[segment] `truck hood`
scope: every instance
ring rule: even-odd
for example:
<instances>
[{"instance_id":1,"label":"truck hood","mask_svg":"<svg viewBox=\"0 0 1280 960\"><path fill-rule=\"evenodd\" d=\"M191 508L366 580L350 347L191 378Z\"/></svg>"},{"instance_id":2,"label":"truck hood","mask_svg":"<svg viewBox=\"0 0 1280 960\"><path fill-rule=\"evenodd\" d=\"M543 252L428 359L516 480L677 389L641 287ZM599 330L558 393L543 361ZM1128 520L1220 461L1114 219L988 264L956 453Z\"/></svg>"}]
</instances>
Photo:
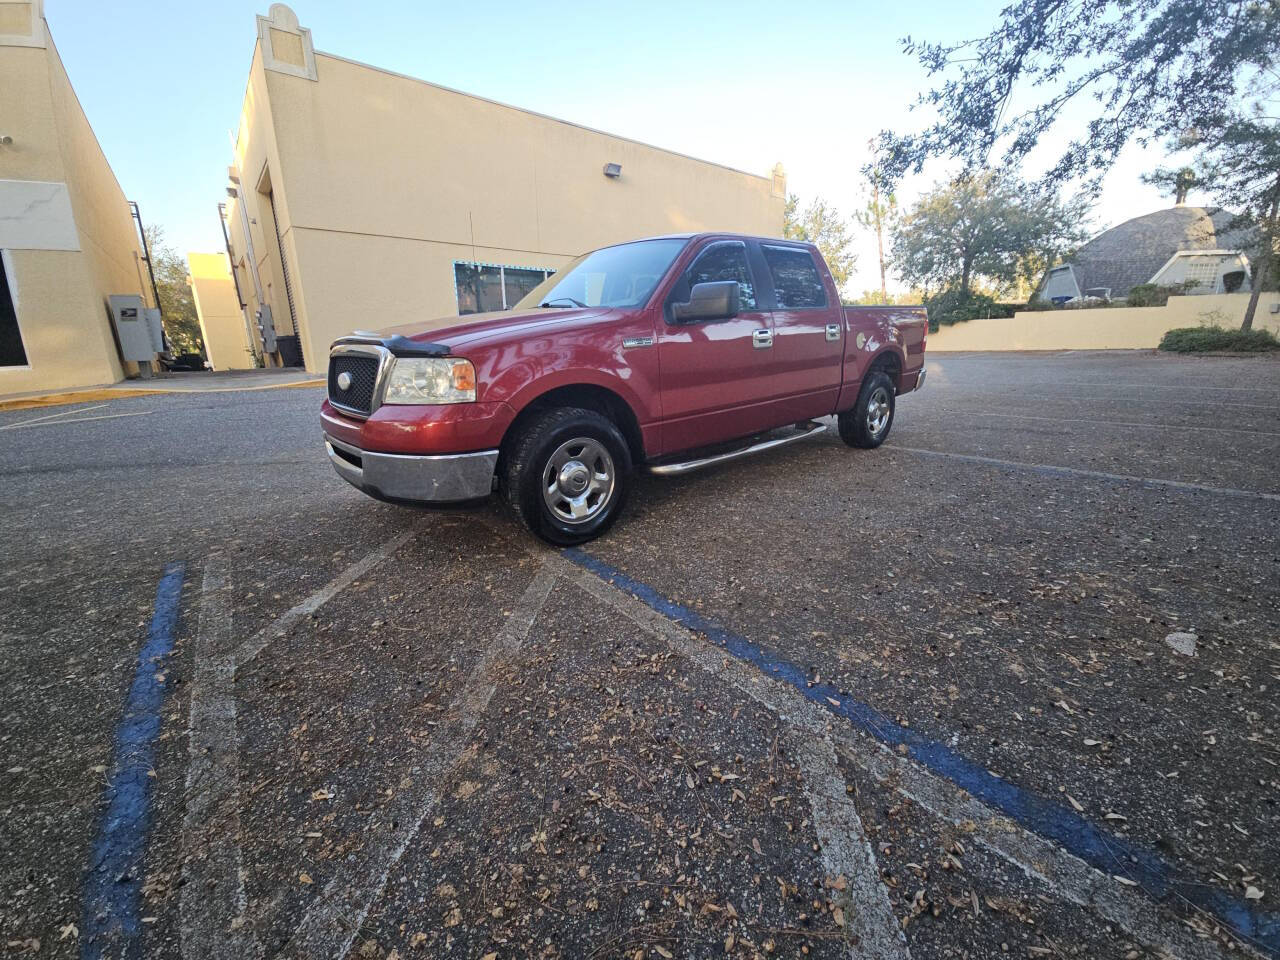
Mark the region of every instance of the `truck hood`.
<instances>
[{"instance_id":1,"label":"truck hood","mask_svg":"<svg viewBox=\"0 0 1280 960\"><path fill-rule=\"evenodd\" d=\"M375 332L378 337L400 336L416 341L446 344L454 351L498 335L519 335L574 322L587 321L608 313L608 308L598 307L581 308L539 308L521 311L501 311L439 318L379 329Z\"/></svg>"}]
</instances>

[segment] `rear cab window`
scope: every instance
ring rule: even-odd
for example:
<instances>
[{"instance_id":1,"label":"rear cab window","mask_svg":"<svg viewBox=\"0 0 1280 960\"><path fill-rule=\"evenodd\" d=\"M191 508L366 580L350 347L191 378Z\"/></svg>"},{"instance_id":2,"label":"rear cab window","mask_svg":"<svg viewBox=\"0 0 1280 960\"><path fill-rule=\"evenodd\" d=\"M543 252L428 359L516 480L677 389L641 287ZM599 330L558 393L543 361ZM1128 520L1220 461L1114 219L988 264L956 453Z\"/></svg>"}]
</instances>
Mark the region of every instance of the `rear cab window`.
<instances>
[{"instance_id":1,"label":"rear cab window","mask_svg":"<svg viewBox=\"0 0 1280 960\"><path fill-rule=\"evenodd\" d=\"M808 309L821 309L828 306L828 298L822 277L809 250L799 247L770 245L762 243L761 250L769 269L779 310Z\"/></svg>"}]
</instances>

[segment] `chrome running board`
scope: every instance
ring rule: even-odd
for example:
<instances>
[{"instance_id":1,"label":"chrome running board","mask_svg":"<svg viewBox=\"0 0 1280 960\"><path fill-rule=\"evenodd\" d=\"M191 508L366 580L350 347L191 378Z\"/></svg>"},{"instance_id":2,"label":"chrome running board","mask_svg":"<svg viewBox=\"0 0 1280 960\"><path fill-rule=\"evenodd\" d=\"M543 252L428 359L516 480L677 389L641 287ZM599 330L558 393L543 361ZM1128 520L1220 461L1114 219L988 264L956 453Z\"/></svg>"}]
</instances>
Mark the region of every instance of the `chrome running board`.
<instances>
[{"instance_id":1,"label":"chrome running board","mask_svg":"<svg viewBox=\"0 0 1280 960\"><path fill-rule=\"evenodd\" d=\"M803 440L827 430L827 425L813 421L808 421L795 426L804 432L760 442L740 449L699 459L676 463L648 465L648 472L660 476L676 476L717 464Z\"/></svg>"}]
</instances>

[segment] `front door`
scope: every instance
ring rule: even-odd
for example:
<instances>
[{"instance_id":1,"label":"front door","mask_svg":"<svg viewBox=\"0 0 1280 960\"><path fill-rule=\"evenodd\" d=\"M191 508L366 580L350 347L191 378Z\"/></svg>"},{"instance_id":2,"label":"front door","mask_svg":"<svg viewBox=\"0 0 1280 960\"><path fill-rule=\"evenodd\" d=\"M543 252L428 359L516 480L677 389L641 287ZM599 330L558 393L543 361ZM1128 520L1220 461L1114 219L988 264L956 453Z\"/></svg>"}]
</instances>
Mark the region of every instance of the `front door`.
<instances>
[{"instance_id":1,"label":"front door","mask_svg":"<svg viewBox=\"0 0 1280 960\"><path fill-rule=\"evenodd\" d=\"M768 380L771 372L773 329L771 314L762 308L759 290L748 261L746 244L739 240L712 240L702 247L669 292L658 326L659 361L661 373L663 418L661 452L672 453L745 436L772 427ZM687 301L694 283L735 280L740 286L740 313L734 318L678 323L673 318L671 304Z\"/></svg>"}]
</instances>

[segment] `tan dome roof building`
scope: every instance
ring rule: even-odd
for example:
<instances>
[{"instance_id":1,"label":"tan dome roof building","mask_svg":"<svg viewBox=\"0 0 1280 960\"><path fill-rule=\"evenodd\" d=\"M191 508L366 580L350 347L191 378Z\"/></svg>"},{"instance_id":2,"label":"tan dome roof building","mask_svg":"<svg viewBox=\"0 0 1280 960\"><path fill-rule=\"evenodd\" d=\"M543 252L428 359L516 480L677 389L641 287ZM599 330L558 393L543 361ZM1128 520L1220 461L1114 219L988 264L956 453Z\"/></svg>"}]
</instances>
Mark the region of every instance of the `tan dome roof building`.
<instances>
[{"instance_id":1,"label":"tan dome roof building","mask_svg":"<svg viewBox=\"0 0 1280 960\"><path fill-rule=\"evenodd\" d=\"M1134 218L1112 227L1082 246L1069 260L1047 272L1037 297L1060 302L1087 295L1118 299L1126 297L1133 287L1145 284L1172 286L1194 282L1188 293L1221 293L1240 289L1248 278L1248 257L1242 252L1250 246L1251 232L1231 227L1237 216L1219 207L1177 206Z\"/></svg>"}]
</instances>

